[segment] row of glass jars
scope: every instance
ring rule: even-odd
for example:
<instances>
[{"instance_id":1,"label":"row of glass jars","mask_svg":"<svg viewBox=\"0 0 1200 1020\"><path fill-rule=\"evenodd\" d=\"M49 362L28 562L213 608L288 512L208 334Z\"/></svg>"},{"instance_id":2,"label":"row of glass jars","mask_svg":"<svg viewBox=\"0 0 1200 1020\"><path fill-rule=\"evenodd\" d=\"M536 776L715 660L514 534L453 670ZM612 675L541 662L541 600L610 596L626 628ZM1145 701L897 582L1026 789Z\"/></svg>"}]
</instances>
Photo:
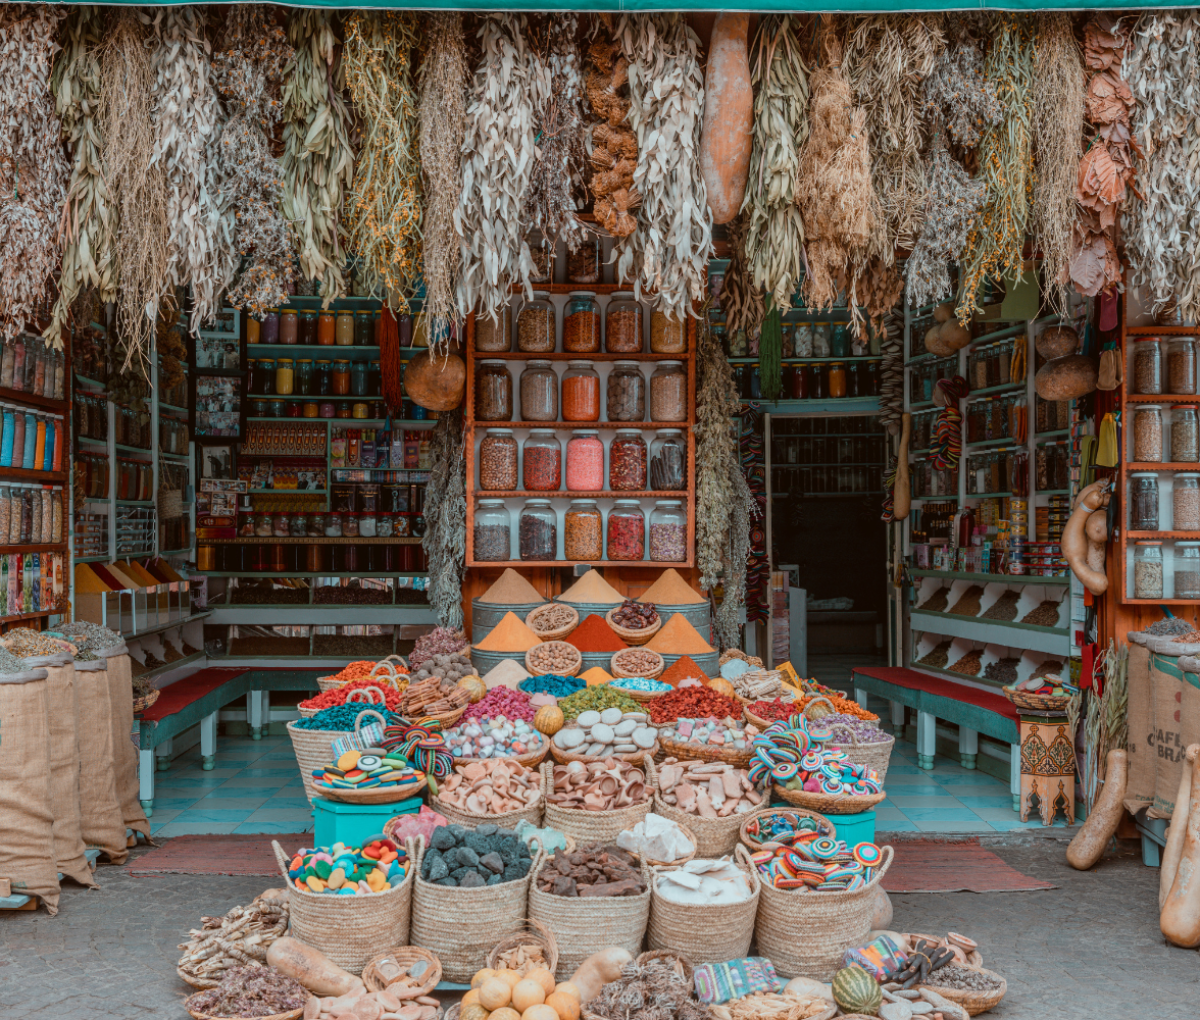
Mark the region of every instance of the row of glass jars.
<instances>
[{"instance_id":1,"label":"row of glass jars","mask_svg":"<svg viewBox=\"0 0 1200 1020\"><path fill-rule=\"evenodd\" d=\"M55 544L65 541L63 527L63 489L58 487L13 484L0 486L0 544L23 545Z\"/></svg>"},{"instance_id":2,"label":"row of glass jars","mask_svg":"<svg viewBox=\"0 0 1200 1020\"><path fill-rule=\"evenodd\" d=\"M1149 337L1137 339L1134 346L1133 392L1137 394L1197 394L1197 356L1195 339L1191 337L1181 337L1165 340Z\"/></svg>"},{"instance_id":3,"label":"row of glass jars","mask_svg":"<svg viewBox=\"0 0 1200 1020\"><path fill-rule=\"evenodd\" d=\"M280 358L249 360L250 394L262 396L280 395L319 396L381 396L381 364L379 360L366 361L342 359L322 360Z\"/></svg>"},{"instance_id":4,"label":"row of glass jars","mask_svg":"<svg viewBox=\"0 0 1200 1020\"><path fill-rule=\"evenodd\" d=\"M1130 477L1130 528L1135 531L1200 531L1200 473L1180 472L1172 476L1172 518L1170 526L1160 518L1160 479L1154 472L1131 472Z\"/></svg>"},{"instance_id":5,"label":"row of glass jars","mask_svg":"<svg viewBox=\"0 0 1200 1020\"><path fill-rule=\"evenodd\" d=\"M1200 542L1175 542L1172 561L1172 549L1160 541L1138 541L1134 547L1134 599L1159 599L1168 598L1200 600ZM1167 591L1165 575L1168 564L1173 567L1173 592Z\"/></svg>"},{"instance_id":6,"label":"row of glass jars","mask_svg":"<svg viewBox=\"0 0 1200 1020\"><path fill-rule=\"evenodd\" d=\"M382 325L382 311L345 311L333 312L301 311L293 309L268 309L261 322L251 317L247 321L248 343L318 346L378 346Z\"/></svg>"},{"instance_id":7,"label":"row of glass jars","mask_svg":"<svg viewBox=\"0 0 1200 1020\"><path fill-rule=\"evenodd\" d=\"M22 334L0 346L0 387L55 399L65 399L65 364L62 352L51 349L42 338Z\"/></svg>"},{"instance_id":8,"label":"row of glass jars","mask_svg":"<svg viewBox=\"0 0 1200 1020\"><path fill-rule=\"evenodd\" d=\"M570 561L598 561L602 559L628 561L684 562L687 558L687 512L680 500L659 500L651 512L648 533L644 513L637 500L617 499L605 519L594 500L572 500L563 517L563 559ZM518 519L517 558L524 561L558 560L558 514L548 499L530 499L525 502ZM473 532L474 558L480 561L508 561L512 559L512 515L502 499L481 499L476 510Z\"/></svg>"},{"instance_id":9,"label":"row of glass jars","mask_svg":"<svg viewBox=\"0 0 1200 1020\"><path fill-rule=\"evenodd\" d=\"M1004 438L1023 439L1027 429L1027 399L1024 395L987 398L968 403L965 410L966 433L965 442L975 443ZM913 447L919 449L926 447Z\"/></svg>"},{"instance_id":10,"label":"row of glass jars","mask_svg":"<svg viewBox=\"0 0 1200 1020\"><path fill-rule=\"evenodd\" d=\"M558 421L596 421L601 418L600 377L589 361L570 361L561 381L561 407L559 378L549 361L533 360L521 373L519 390L520 402L518 421ZM688 416L687 374L680 361L664 361L659 363L649 381L649 409L647 405L647 382L636 362L615 362L608 377L605 407L607 421L644 421L648 409L652 422L686 421ZM481 421L514 421L514 390L512 374L504 361L486 360L479 363L475 387L475 418Z\"/></svg>"},{"instance_id":11,"label":"row of glass jars","mask_svg":"<svg viewBox=\"0 0 1200 1020\"><path fill-rule=\"evenodd\" d=\"M1016 340L1007 340L973 350L968 359L967 380L972 391L1011 383L1011 364Z\"/></svg>"},{"instance_id":12,"label":"row of glass jars","mask_svg":"<svg viewBox=\"0 0 1200 1020\"><path fill-rule=\"evenodd\" d=\"M1169 449L1165 441L1163 408L1159 405L1135 405L1133 413L1134 462L1195 462L1200 461L1200 428L1198 424L1198 405L1192 404L1173 405L1170 410Z\"/></svg>"},{"instance_id":13,"label":"row of glass jars","mask_svg":"<svg viewBox=\"0 0 1200 1020\"><path fill-rule=\"evenodd\" d=\"M533 429L524 443L521 452L521 484L518 483L518 444L510 429L489 429L479 445L479 490L487 491L559 491L563 480L561 443L553 430ZM687 446L682 431L673 429L658 431L649 448L638 430L619 429L609 446L608 491L685 490L687 483ZM605 491L604 446L596 430L577 430L566 444L566 487L568 491L585 492Z\"/></svg>"},{"instance_id":14,"label":"row of glass jars","mask_svg":"<svg viewBox=\"0 0 1200 1020\"><path fill-rule=\"evenodd\" d=\"M378 511L341 511L305 513L276 511L240 514L238 528L240 537L311 537L359 537L370 538L402 537L424 534L423 518L420 514Z\"/></svg>"},{"instance_id":15,"label":"row of glass jars","mask_svg":"<svg viewBox=\"0 0 1200 1020\"><path fill-rule=\"evenodd\" d=\"M594 292L579 291L569 294L562 321L562 352L583 354L609 353L624 354L642 353L644 349L643 309L632 293L614 293L603 316ZM514 337L512 307L506 304L495 318L476 313L474 349L482 353L507 353L513 350L528 353L551 353L557 351L557 311L547 292L534 291L532 300L519 303ZM688 348L686 320L674 318L655 308L650 315L649 352L660 354L685 354Z\"/></svg>"}]
</instances>

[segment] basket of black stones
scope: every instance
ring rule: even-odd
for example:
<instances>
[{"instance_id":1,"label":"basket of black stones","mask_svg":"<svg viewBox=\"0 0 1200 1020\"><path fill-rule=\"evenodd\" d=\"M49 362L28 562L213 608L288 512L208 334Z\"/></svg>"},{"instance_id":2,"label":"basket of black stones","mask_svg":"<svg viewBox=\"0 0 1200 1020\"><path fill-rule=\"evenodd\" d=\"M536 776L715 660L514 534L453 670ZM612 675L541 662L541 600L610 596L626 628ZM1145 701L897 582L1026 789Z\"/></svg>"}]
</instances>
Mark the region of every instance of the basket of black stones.
<instances>
[{"instance_id":1,"label":"basket of black stones","mask_svg":"<svg viewBox=\"0 0 1200 1020\"><path fill-rule=\"evenodd\" d=\"M244 1020L249 1017L258 1020L296 1020L301 1017L310 994L300 983L271 967L249 965L230 969L217 987L193 993L183 1004L191 1016L197 1020Z\"/></svg>"},{"instance_id":2,"label":"basket of black stones","mask_svg":"<svg viewBox=\"0 0 1200 1020\"><path fill-rule=\"evenodd\" d=\"M618 636L629 645L638 646L646 643L662 628L662 619L653 603L641 603L628 599L607 612L606 621Z\"/></svg>"}]
</instances>

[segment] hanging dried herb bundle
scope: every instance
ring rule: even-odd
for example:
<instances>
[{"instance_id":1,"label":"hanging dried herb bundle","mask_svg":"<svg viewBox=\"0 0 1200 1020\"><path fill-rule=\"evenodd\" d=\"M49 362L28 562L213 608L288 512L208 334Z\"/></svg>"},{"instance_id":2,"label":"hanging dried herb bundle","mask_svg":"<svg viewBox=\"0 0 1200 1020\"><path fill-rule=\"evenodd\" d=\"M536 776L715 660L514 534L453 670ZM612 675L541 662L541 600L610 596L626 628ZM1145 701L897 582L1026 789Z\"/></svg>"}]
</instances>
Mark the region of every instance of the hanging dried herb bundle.
<instances>
[{"instance_id":1,"label":"hanging dried herb bundle","mask_svg":"<svg viewBox=\"0 0 1200 1020\"><path fill-rule=\"evenodd\" d=\"M98 112L100 92L99 47L103 37L104 17L99 7L91 4L71 7L65 27L63 52L54 65L51 86L72 162L71 175L61 222L62 261L58 292L45 338L56 348L63 347L62 331L70 319L72 307L86 286L112 293L115 289L114 265L102 255L112 250L115 234L115 218L102 170L102 153Z\"/></svg>"},{"instance_id":2,"label":"hanging dried herb bundle","mask_svg":"<svg viewBox=\"0 0 1200 1020\"><path fill-rule=\"evenodd\" d=\"M303 277L320 280L323 308L346 294L344 267L346 259L341 240L341 218L344 199L353 179L353 154L349 138L350 116L342 97L345 67L338 53L338 41L333 29L333 12L326 10L297 10L290 15L287 39L296 52L287 69L284 91L284 152L280 163L283 175L282 212L289 224Z\"/></svg>"},{"instance_id":3,"label":"hanging dried herb bundle","mask_svg":"<svg viewBox=\"0 0 1200 1020\"><path fill-rule=\"evenodd\" d=\"M525 15L514 13L490 13L482 17L479 32L481 54L468 107L461 194L453 219L460 238L462 267L458 283L458 311L464 317L473 310L497 321L501 309L509 303L512 284L522 283L527 297L532 297L531 277L536 269L525 240L521 212L534 161L536 136L535 111L545 99L549 79L545 66L527 42Z\"/></svg>"},{"instance_id":4,"label":"hanging dried herb bundle","mask_svg":"<svg viewBox=\"0 0 1200 1020\"><path fill-rule=\"evenodd\" d=\"M453 222L462 187L462 149L466 126L465 96L469 73L460 12L434 12L427 15L426 38L428 49L420 71L419 132L420 166L424 188L423 263L425 290L424 313L434 320L452 320L457 317L456 290L461 244Z\"/></svg>"},{"instance_id":5,"label":"hanging dried herb bundle","mask_svg":"<svg viewBox=\"0 0 1200 1020\"><path fill-rule=\"evenodd\" d=\"M410 11L358 11L348 19L342 58L345 75L364 134L347 203L345 227L348 245L359 261L359 272L368 293L385 298L400 312L408 309L406 293L416 282L420 243L421 198L417 145L417 109L411 81L413 51L417 43L417 15Z\"/></svg>"},{"instance_id":6,"label":"hanging dried herb bundle","mask_svg":"<svg viewBox=\"0 0 1200 1020\"><path fill-rule=\"evenodd\" d=\"M904 324L902 311L894 307L884 318L884 336L880 348L881 355L880 420L893 435L899 435L902 420L904 401L904 360L903 353Z\"/></svg>"},{"instance_id":7,"label":"hanging dried herb bundle","mask_svg":"<svg viewBox=\"0 0 1200 1020\"><path fill-rule=\"evenodd\" d=\"M224 99L227 116L214 156L221 184L225 216L236 224L227 256L228 302L261 320L267 309L285 303L294 277L294 260L288 226L281 213L282 172L269 141L282 116L282 87L285 69L295 54L282 29L274 21L269 9L262 5L231 5L222 47L213 60L216 82ZM234 279L239 259L242 266Z\"/></svg>"},{"instance_id":8,"label":"hanging dried herb bundle","mask_svg":"<svg viewBox=\"0 0 1200 1020\"><path fill-rule=\"evenodd\" d=\"M1063 13L1042 14L1036 42L1032 99L1034 147L1037 161L1031 227L1034 243L1044 257L1044 272L1052 305L1061 313L1066 314L1072 229L1075 217L1075 190L1084 126L1085 76L1081 51L1075 39L1071 15Z\"/></svg>"},{"instance_id":9,"label":"hanging dried herb bundle","mask_svg":"<svg viewBox=\"0 0 1200 1020\"><path fill-rule=\"evenodd\" d=\"M745 222L745 243L734 248L743 250L756 289L769 292L779 308L789 308L804 271L804 226L797 200L796 188L800 151L808 134L808 72L802 60L798 25L793 14L763 16L754 46L751 73L755 96L750 174L740 216Z\"/></svg>"},{"instance_id":10,"label":"hanging dried herb bundle","mask_svg":"<svg viewBox=\"0 0 1200 1020\"><path fill-rule=\"evenodd\" d=\"M745 213L740 213L727 227L730 247L730 262L725 272L719 300L720 308L724 314L727 331L731 335L741 330L747 333L756 333L762 323L766 313L763 293L752 279L746 256L748 223ZM782 307L791 308L791 296L789 292Z\"/></svg>"},{"instance_id":11,"label":"hanging dried herb bundle","mask_svg":"<svg viewBox=\"0 0 1200 1020\"><path fill-rule=\"evenodd\" d=\"M592 175L590 189L594 196L594 212L599 225L616 239L627 237L637 228L636 209L642 198L632 183L638 155L637 139L627 121L630 105L628 81L629 58L618 39L614 38L614 15L599 12L595 25L596 37L589 46L586 91L590 107L599 121L592 126Z\"/></svg>"},{"instance_id":12,"label":"hanging dried herb bundle","mask_svg":"<svg viewBox=\"0 0 1200 1020\"><path fill-rule=\"evenodd\" d=\"M922 116L922 81L929 76L946 45L942 14L879 14L854 18L847 42L845 64L855 104L865 109L872 160L872 182L878 206L871 252L890 267L896 248L910 249L919 235L925 212L927 190L922 153L928 144L928 123Z\"/></svg>"},{"instance_id":13,"label":"hanging dried herb bundle","mask_svg":"<svg viewBox=\"0 0 1200 1020\"><path fill-rule=\"evenodd\" d=\"M947 43L923 87L925 113L943 127L950 139L967 149L976 148L984 131L997 122L1002 114L995 83L986 76L979 40L980 19L967 14L949 16L946 28Z\"/></svg>"},{"instance_id":14,"label":"hanging dried herb bundle","mask_svg":"<svg viewBox=\"0 0 1200 1020\"><path fill-rule=\"evenodd\" d=\"M904 281L893 263L889 263L879 255L869 260L857 279L855 286L858 300L865 312L873 333L883 341L887 339L888 333L886 318L899 302L904 291ZM868 338L860 333L856 338L856 354L865 353L865 343Z\"/></svg>"},{"instance_id":15,"label":"hanging dried herb bundle","mask_svg":"<svg viewBox=\"0 0 1200 1020\"><path fill-rule=\"evenodd\" d=\"M421 542L428 559L429 588L427 596L441 627L461 631L464 622L462 608L462 582L465 572L466 507L465 484L465 461L463 443L463 415L460 409L441 414L430 436L430 450L433 467L426 491L425 514L428 528Z\"/></svg>"},{"instance_id":16,"label":"hanging dried herb bundle","mask_svg":"<svg viewBox=\"0 0 1200 1020\"><path fill-rule=\"evenodd\" d=\"M978 291L988 277L1018 281L1023 270L1023 253L1033 187L1031 112L1035 23L1031 15L995 14L992 19L991 47L984 65L988 81L993 84L1003 113L999 122L985 131L979 146L980 177L988 186L988 196L983 210L968 232L966 249L963 255L963 287L956 317L965 325L975 314Z\"/></svg>"},{"instance_id":17,"label":"hanging dried herb bundle","mask_svg":"<svg viewBox=\"0 0 1200 1020\"><path fill-rule=\"evenodd\" d=\"M620 242L616 278L631 281L639 301L645 291L656 295L659 309L675 319L690 314L693 302L702 300L707 280L707 263L712 249L712 219L698 154L704 99L699 39L681 13L623 15L617 31L627 58L631 104L627 121L637 135L638 155L633 181L642 202L638 211L638 230Z\"/></svg>"},{"instance_id":18,"label":"hanging dried herb bundle","mask_svg":"<svg viewBox=\"0 0 1200 1020\"><path fill-rule=\"evenodd\" d=\"M573 252L587 235L586 228L577 215L576 193L580 190L588 158L585 137L587 119L582 72L582 59L577 41L578 16L572 12L555 15L549 25L548 56L549 88L537 110L537 123L540 139L535 163L524 201L524 217L528 227L540 231L552 244L561 239Z\"/></svg>"}]
</instances>

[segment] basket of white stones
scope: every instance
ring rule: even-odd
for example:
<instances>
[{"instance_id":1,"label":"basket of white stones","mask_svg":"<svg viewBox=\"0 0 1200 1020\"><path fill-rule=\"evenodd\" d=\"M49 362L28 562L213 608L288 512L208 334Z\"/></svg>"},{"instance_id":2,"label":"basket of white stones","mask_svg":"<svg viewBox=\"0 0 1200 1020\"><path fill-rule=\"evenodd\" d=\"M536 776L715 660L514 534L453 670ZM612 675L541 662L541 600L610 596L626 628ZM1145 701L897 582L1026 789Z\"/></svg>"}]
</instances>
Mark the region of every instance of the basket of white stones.
<instances>
[{"instance_id":1,"label":"basket of white stones","mask_svg":"<svg viewBox=\"0 0 1200 1020\"><path fill-rule=\"evenodd\" d=\"M599 711L591 710L583 712L574 720L569 721L553 735L550 752L558 763L565 764L575 761L586 763L616 757L635 765L640 765L646 753L653 755L658 751L657 730L650 724L648 714L640 712L623 712L621 708L612 707Z\"/></svg>"}]
</instances>

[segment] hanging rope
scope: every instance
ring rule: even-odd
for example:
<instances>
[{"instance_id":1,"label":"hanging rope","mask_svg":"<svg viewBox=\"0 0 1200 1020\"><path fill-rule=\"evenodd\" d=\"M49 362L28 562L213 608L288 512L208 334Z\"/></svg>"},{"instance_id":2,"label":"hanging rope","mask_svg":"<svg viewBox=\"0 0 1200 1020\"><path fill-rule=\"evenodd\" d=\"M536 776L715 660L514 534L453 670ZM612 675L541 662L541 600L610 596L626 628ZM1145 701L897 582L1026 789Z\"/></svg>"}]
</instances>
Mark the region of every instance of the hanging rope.
<instances>
[{"instance_id":1,"label":"hanging rope","mask_svg":"<svg viewBox=\"0 0 1200 1020\"><path fill-rule=\"evenodd\" d=\"M934 389L933 402L944 405L934 426L930 457L933 466L937 469L955 470L961 457L962 443L961 427L962 415L958 402L969 393L969 387L963 376L956 376L951 379L939 380Z\"/></svg>"}]
</instances>

